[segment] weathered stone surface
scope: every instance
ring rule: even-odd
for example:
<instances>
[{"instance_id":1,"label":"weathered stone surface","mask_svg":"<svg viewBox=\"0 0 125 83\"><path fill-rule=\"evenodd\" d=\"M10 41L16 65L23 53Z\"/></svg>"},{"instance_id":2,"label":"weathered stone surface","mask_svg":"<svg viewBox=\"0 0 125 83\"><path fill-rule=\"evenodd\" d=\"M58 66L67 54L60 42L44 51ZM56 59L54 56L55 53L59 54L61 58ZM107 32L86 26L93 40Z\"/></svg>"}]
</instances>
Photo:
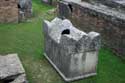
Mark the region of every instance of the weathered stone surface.
<instances>
[{"instance_id":1,"label":"weathered stone surface","mask_svg":"<svg viewBox=\"0 0 125 83\"><path fill-rule=\"evenodd\" d=\"M19 5L18 3L19 9L19 15L20 21L24 20L32 16L32 0L19 0Z\"/></svg>"},{"instance_id":2,"label":"weathered stone surface","mask_svg":"<svg viewBox=\"0 0 125 83\"><path fill-rule=\"evenodd\" d=\"M0 56L0 80L4 83L27 83L25 73L25 71L17 55L18 54L11 54L4 56Z\"/></svg>"},{"instance_id":3,"label":"weathered stone surface","mask_svg":"<svg viewBox=\"0 0 125 83\"><path fill-rule=\"evenodd\" d=\"M100 33L102 37L102 44L105 45L110 48L117 54L123 57L124 57L125 53L125 41L124 43L125 37L125 28L124 30L125 24L125 13L120 12L115 9L115 10L105 5L99 3L97 4L93 4L82 1L83 2L79 2L68 0L63 0L65 1L60 1L59 6L59 17L63 18L67 18L71 20L75 26L76 26L81 30L88 32L91 31L95 31ZM61 11L64 10L66 11Z\"/></svg>"},{"instance_id":4,"label":"weathered stone surface","mask_svg":"<svg viewBox=\"0 0 125 83\"><path fill-rule=\"evenodd\" d=\"M122 11L124 11L125 13L125 0L95 0L96 2L101 3L110 7L111 8L115 9L121 12Z\"/></svg>"},{"instance_id":5,"label":"weathered stone surface","mask_svg":"<svg viewBox=\"0 0 125 83\"><path fill-rule=\"evenodd\" d=\"M110 3L104 3L114 8L117 8L117 10L124 11L125 13L125 0L111 0Z\"/></svg>"},{"instance_id":6,"label":"weathered stone surface","mask_svg":"<svg viewBox=\"0 0 125 83\"><path fill-rule=\"evenodd\" d=\"M100 47L100 34L95 32L91 32L87 34L87 33L81 31L75 28L70 21L66 19L64 20L58 19L60 18L55 18L52 22L44 21L44 27L45 45L45 55L46 57L50 62L53 66L59 73L64 79L66 81L72 81L78 79L84 78L90 76L96 75L96 67L98 59L98 51Z\"/></svg>"}]
</instances>

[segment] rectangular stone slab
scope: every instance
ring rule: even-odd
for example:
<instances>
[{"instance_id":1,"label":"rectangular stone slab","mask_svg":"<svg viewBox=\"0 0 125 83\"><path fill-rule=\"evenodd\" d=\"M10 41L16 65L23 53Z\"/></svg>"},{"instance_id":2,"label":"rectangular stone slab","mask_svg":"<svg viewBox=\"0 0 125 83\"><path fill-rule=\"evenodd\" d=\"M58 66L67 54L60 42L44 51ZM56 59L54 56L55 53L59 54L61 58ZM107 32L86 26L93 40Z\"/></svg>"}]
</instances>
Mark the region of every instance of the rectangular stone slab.
<instances>
[{"instance_id":1,"label":"rectangular stone slab","mask_svg":"<svg viewBox=\"0 0 125 83\"><path fill-rule=\"evenodd\" d=\"M8 79L6 78L13 76L11 77L16 76L23 74L25 74L25 73L24 69L21 63L19 58L18 58L17 54L9 54L5 56L0 56L0 78L1 80L4 79Z\"/></svg>"}]
</instances>

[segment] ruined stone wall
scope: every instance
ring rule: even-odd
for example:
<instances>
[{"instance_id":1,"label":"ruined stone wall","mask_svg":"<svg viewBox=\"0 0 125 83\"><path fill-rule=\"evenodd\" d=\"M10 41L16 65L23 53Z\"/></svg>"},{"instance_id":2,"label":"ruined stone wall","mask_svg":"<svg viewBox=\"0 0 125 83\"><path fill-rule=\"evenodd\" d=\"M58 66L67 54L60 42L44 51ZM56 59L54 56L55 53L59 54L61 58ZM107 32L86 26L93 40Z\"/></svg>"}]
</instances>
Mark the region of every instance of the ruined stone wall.
<instances>
[{"instance_id":1,"label":"ruined stone wall","mask_svg":"<svg viewBox=\"0 0 125 83\"><path fill-rule=\"evenodd\" d=\"M58 2L62 0L43 0L41 1L50 5L57 6Z\"/></svg>"},{"instance_id":2,"label":"ruined stone wall","mask_svg":"<svg viewBox=\"0 0 125 83\"><path fill-rule=\"evenodd\" d=\"M123 11L121 10L125 11L125 0L81 0L84 1L91 3L98 3L96 4L100 3L108 6L113 9L117 9L119 11Z\"/></svg>"},{"instance_id":3,"label":"ruined stone wall","mask_svg":"<svg viewBox=\"0 0 125 83\"><path fill-rule=\"evenodd\" d=\"M73 23L75 25L80 29L88 32L94 30L92 31L96 31L100 33L101 33L102 39L102 44L107 46L112 49L113 49L113 51L121 56L124 56L125 54L125 23L125 14L119 12L111 9L103 5L94 5L84 2L76 3L78 2L63 1L65 2L60 2L59 7L59 16L62 18L66 18L70 19Z\"/></svg>"},{"instance_id":4,"label":"ruined stone wall","mask_svg":"<svg viewBox=\"0 0 125 83\"><path fill-rule=\"evenodd\" d=\"M18 22L18 7L17 3L18 5L18 0L0 0L0 23L4 23L7 22L5 23L12 22Z\"/></svg>"},{"instance_id":5,"label":"ruined stone wall","mask_svg":"<svg viewBox=\"0 0 125 83\"><path fill-rule=\"evenodd\" d=\"M103 1L102 2L102 3L109 6L109 7L116 8L118 10L123 11L121 10L125 11L125 0L105 0Z\"/></svg>"}]
</instances>

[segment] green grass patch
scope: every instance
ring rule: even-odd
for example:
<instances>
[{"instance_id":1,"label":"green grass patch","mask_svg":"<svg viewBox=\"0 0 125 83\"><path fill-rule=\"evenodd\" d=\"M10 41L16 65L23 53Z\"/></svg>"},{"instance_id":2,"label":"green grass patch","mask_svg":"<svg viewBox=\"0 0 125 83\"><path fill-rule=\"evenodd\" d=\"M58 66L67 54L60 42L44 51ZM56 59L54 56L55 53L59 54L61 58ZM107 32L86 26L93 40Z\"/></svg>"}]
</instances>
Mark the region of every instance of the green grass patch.
<instances>
[{"instance_id":1,"label":"green grass patch","mask_svg":"<svg viewBox=\"0 0 125 83\"><path fill-rule=\"evenodd\" d=\"M32 18L25 22L17 24L0 24L0 54L3 55L11 53L18 53L21 60L23 64L26 71L27 77L29 81L29 83L65 83L62 79L47 61L43 55L43 51L44 47L43 39L42 23L43 19L51 19L55 16L52 14L48 14L47 11L53 9L53 7L47 5L40 2L40 0L33 0L33 9L34 13ZM122 61L111 52L110 50L102 48L100 51L99 56L99 60L98 69L97 71L98 75L93 77L88 78L81 80L73 82L71 83L125 83L125 63Z\"/></svg>"}]
</instances>

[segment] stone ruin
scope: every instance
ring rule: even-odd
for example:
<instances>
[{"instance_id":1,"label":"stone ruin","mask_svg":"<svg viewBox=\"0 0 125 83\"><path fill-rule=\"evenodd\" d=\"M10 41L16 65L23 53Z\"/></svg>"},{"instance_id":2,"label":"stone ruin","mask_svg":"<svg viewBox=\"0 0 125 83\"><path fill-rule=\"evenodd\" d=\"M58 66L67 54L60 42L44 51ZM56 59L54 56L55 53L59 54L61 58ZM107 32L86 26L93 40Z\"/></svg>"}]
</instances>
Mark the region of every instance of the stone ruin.
<instances>
[{"instance_id":1,"label":"stone ruin","mask_svg":"<svg viewBox=\"0 0 125 83\"><path fill-rule=\"evenodd\" d=\"M43 0L41 1L50 5L57 6L57 5L60 0Z\"/></svg>"},{"instance_id":2,"label":"stone ruin","mask_svg":"<svg viewBox=\"0 0 125 83\"><path fill-rule=\"evenodd\" d=\"M65 18L70 19L75 26L81 30L88 32L91 31L95 31L100 33L102 37L102 46L105 46L112 49L114 53L115 53L121 57L124 58L125 56L125 0L62 0L64 1L60 1L59 6L58 8L59 12L58 14L60 18L64 19Z\"/></svg>"},{"instance_id":3,"label":"stone ruin","mask_svg":"<svg viewBox=\"0 0 125 83\"><path fill-rule=\"evenodd\" d=\"M81 1L86 1L90 3L98 3L96 4L100 3L106 5L110 8L113 9L114 8L118 10L121 10L125 11L125 0L83 0ZM122 12L123 11L121 11L121 12Z\"/></svg>"},{"instance_id":4,"label":"stone ruin","mask_svg":"<svg viewBox=\"0 0 125 83\"><path fill-rule=\"evenodd\" d=\"M9 22L18 23L20 21L27 19L27 18L32 16L32 4L31 0L0 0L0 23L11 23Z\"/></svg>"},{"instance_id":5,"label":"stone ruin","mask_svg":"<svg viewBox=\"0 0 125 83\"><path fill-rule=\"evenodd\" d=\"M18 6L19 10L19 20L26 20L24 19L28 18L32 16L32 11L33 13L32 8L32 0L19 0Z\"/></svg>"},{"instance_id":6,"label":"stone ruin","mask_svg":"<svg viewBox=\"0 0 125 83\"><path fill-rule=\"evenodd\" d=\"M18 22L18 4L17 6L18 2L17 0L0 0L0 23L7 22Z\"/></svg>"},{"instance_id":7,"label":"stone ruin","mask_svg":"<svg viewBox=\"0 0 125 83\"><path fill-rule=\"evenodd\" d=\"M96 70L98 59L98 53L100 46L100 34L95 32L89 32L88 34L79 30L74 27L70 21L66 19L64 20L58 19L60 18L55 18L54 20L50 22L45 20L44 23L43 28L44 28L45 46L45 54L44 54L47 59L53 66L55 68L65 81L71 81L76 80L87 77L91 76L96 75Z\"/></svg>"},{"instance_id":8,"label":"stone ruin","mask_svg":"<svg viewBox=\"0 0 125 83\"><path fill-rule=\"evenodd\" d=\"M11 54L4 56L0 56L0 83L28 83L26 79L26 76L25 71L17 55L18 54Z\"/></svg>"}]
</instances>

